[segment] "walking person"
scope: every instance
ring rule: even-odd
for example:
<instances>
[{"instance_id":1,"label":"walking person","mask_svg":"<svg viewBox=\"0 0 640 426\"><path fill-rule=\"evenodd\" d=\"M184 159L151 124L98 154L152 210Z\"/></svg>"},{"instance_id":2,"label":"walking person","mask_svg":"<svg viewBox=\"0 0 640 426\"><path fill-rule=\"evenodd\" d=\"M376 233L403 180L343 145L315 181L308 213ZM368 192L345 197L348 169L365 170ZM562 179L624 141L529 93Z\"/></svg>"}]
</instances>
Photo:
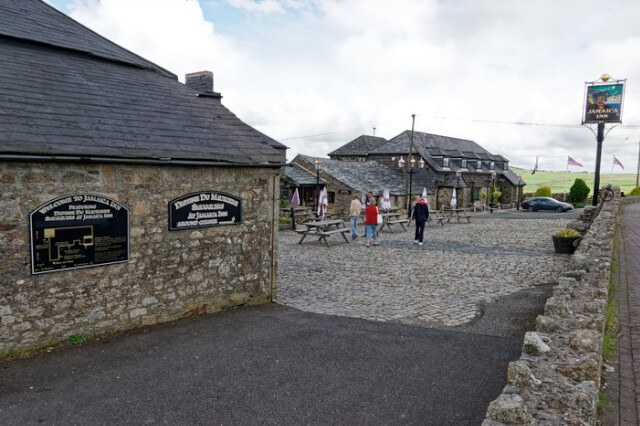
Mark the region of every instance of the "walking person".
<instances>
[{"instance_id":1,"label":"walking person","mask_svg":"<svg viewBox=\"0 0 640 426\"><path fill-rule=\"evenodd\" d=\"M379 211L378 207L375 205L375 201L372 197L369 201L369 203L365 209L365 218L366 240L366 247L370 247L370 241L372 238L374 246L378 245L377 240L377 218Z\"/></svg>"},{"instance_id":2,"label":"walking person","mask_svg":"<svg viewBox=\"0 0 640 426\"><path fill-rule=\"evenodd\" d=\"M415 222L415 234L414 243L422 246L423 242L423 238L425 226L426 223L429 219L429 208L426 199L422 198L414 205L412 213L412 223Z\"/></svg>"},{"instance_id":3,"label":"walking person","mask_svg":"<svg viewBox=\"0 0 640 426\"><path fill-rule=\"evenodd\" d=\"M369 191L366 198L365 202L365 206L369 206L371 204L375 204L375 201L371 201L375 199L373 199L373 195L372 191Z\"/></svg>"},{"instance_id":4,"label":"walking person","mask_svg":"<svg viewBox=\"0 0 640 426\"><path fill-rule=\"evenodd\" d=\"M350 222L352 234L352 239L358 238L357 231L357 221L361 213L362 206L357 195L354 195L350 205Z\"/></svg>"}]
</instances>

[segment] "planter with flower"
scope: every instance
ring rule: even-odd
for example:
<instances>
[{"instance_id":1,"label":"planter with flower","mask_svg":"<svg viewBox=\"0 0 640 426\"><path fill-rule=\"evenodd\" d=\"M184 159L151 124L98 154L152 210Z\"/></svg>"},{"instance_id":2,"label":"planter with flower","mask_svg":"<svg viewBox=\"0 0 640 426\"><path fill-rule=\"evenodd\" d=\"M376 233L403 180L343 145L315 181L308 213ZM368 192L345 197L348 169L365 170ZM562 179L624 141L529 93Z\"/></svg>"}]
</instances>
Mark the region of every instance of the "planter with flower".
<instances>
[{"instance_id":1,"label":"planter with flower","mask_svg":"<svg viewBox=\"0 0 640 426\"><path fill-rule=\"evenodd\" d=\"M553 236L554 249L556 253L568 254L572 254L575 250L579 241L576 241L581 238L581 233L574 229L566 228L558 231Z\"/></svg>"}]
</instances>

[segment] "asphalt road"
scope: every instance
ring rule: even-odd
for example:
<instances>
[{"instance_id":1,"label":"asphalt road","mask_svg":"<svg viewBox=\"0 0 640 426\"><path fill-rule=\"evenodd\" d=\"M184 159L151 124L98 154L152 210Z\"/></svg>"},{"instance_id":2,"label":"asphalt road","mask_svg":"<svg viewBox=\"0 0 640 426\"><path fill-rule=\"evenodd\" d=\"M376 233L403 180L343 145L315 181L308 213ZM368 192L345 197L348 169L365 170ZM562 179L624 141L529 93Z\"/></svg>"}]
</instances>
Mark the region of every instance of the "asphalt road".
<instances>
[{"instance_id":1,"label":"asphalt road","mask_svg":"<svg viewBox=\"0 0 640 426\"><path fill-rule=\"evenodd\" d=\"M579 208L580 209L573 209L566 212L545 211L529 212L523 209L517 210L500 210L494 209L494 212L486 211L483 216L486 218L507 219L562 219L575 220L582 213L583 209Z\"/></svg>"},{"instance_id":2,"label":"asphalt road","mask_svg":"<svg viewBox=\"0 0 640 426\"><path fill-rule=\"evenodd\" d=\"M9 425L50 424L377 424L477 425L482 422L489 402L497 396L506 382L506 363L519 357L522 340L518 338L419 327L308 313L273 304L198 317L89 340L78 346L66 345L28 358L0 362L0 423Z\"/></svg>"}]
</instances>

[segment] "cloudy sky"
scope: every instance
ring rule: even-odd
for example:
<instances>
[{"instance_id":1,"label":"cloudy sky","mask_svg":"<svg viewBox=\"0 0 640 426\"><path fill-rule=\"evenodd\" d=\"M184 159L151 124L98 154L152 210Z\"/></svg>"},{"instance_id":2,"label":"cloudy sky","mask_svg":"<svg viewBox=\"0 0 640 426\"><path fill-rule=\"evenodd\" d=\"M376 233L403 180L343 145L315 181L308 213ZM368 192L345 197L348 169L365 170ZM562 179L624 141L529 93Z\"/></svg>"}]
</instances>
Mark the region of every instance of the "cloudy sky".
<instances>
[{"instance_id":1,"label":"cloudy sky","mask_svg":"<svg viewBox=\"0 0 640 426\"><path fill-rule=\"evenodd\" d=\"M627 81L622 124L607 133L603 147L602 171L609 174L614 153L629 174L636 171L640 138L640 31L637 20L640 15L640 1L541 0L225 0L47 0L50 4L106 37L178 75L182 82L186 73L204 70L214 71L216 91L222 92L224 104L243 120L289 147L288 160L299 153L320 157L365 133L390 138L411 127L413 113L417 131L474 140L491 152L507 157L513 166L532 168L537 155L542 170L565 170L568 155L585 165L584 169L572 166L571 171L595 170L596 142L594 132L581 125L585 82L598 80L603 73Z\"/></svg>"}]
</instances>

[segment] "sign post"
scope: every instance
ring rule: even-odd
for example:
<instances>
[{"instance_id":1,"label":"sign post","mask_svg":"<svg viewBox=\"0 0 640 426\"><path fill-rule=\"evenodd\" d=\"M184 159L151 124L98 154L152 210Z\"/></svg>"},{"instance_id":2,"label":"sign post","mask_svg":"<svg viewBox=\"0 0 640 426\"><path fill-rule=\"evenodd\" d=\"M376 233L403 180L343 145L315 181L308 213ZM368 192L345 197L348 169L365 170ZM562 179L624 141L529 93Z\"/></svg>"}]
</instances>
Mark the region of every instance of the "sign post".
<instances>
[{"instance_id":1,"label":"sign post","mask_svg":"<svg viewBox=\"0 0 640 426\"><path fill-rule=\"evenodd\" d=\"M599 190L600 180L600 169L602 146L604 138L604 133L605 123L621 124L622 111L624 96L624 89L626 80L614 80L610 82L611 77L607 74L603 74L598 81L585 83L585 95L582 124L597 124L597 131L596 138L597 142L596 163L594 185L594 193L592 205L596 207Z\"/></svg>"}]
</instances>

